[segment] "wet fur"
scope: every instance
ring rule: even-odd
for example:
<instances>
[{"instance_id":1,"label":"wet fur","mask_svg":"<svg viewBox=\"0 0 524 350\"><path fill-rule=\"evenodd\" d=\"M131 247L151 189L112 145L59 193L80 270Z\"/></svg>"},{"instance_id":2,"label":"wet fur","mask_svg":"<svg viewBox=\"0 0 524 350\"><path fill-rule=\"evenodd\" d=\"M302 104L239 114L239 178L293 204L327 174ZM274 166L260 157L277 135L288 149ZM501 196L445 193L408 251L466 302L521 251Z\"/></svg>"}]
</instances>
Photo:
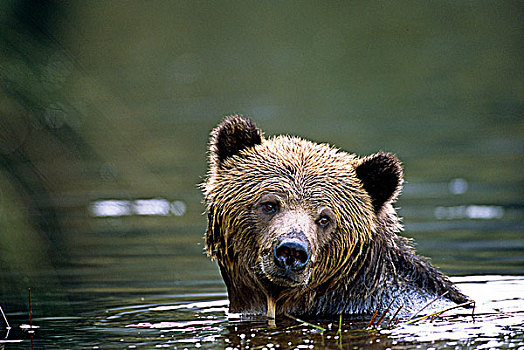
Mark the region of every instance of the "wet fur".
<instances>
[{"instance_id":1,"label":"wet fur","mask_svg":"<svg viewBox=\"0 0 524 350\"><path fill-rule=\"evenodd\" d=\"M240 116L230 116L212 131L209 149L209 173L203 187L208 213L208 229L206 235L207 254L216 260L228 290L231 312L266 314L267 295L277 301L277 314L314 315L364 314L382 310L392 303L392 307L404 305L404 311L415 310L436 296L447 293L442 302L462 303L468 300L448 279L424 258L416 255L409 240L397 234L403 229L392 205L401 191L402 179L402 166L393 154L379 153L362 159L324 144L318 144L295 137L279 136L266 139L253 122ZM296 225L308 235L314 254L306 269L297 279L298 283L279 282L271 260L271 247L279 236L290 230L282 220L265 220L256 210L262 196L269 193L279 194L286 214L291 218L300 216ZM329 232L322 232L311 223L317 214L316 210L323 206L330 207L335 221Z\"/></svg>"}]
</instances>

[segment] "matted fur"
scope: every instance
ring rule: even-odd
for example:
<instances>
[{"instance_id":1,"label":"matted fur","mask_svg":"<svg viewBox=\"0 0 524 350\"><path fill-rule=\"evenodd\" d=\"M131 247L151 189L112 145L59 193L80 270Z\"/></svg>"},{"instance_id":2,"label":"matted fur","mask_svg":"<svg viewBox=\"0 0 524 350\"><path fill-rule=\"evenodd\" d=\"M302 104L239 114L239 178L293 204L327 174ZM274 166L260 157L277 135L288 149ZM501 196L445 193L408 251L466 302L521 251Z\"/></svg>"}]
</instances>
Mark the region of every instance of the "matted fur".
<instances>
[{"instance_id":1,"label":"matted fur","mask_svg":"<svg viewBox=\"0 0 524 350\"><path fill-rule=\"evenodd\" d=\"M445 276L429 264L426 259L415 255L409 240L398 235L402 228L392 204L400 193L402 182L402 168L396 157L388 153L379 153L362 159L325 144L318 144L297 137L281 136L266 138L253 122L240 116L230 116L212 131L209 149L209 169L207 179L203 186L208 215L208 229L206 235L207 254L217 261L228 290L231 312L254 313L265 313L268 297L276 301L276 313L323 315L370 313L384 309L388 305L405 305L404 310L408 312L428 300L447 292L443 302L463 302L468 300ZM305 268L286 281L273 261L274 242L298 232L311 249L311 257ZM271 216L259 212L260 201L268 196L278 203L278 212ZM328 228L318 228L318 218L321 210L328 210L331 219Z\"/></svg>"}]
</instances>

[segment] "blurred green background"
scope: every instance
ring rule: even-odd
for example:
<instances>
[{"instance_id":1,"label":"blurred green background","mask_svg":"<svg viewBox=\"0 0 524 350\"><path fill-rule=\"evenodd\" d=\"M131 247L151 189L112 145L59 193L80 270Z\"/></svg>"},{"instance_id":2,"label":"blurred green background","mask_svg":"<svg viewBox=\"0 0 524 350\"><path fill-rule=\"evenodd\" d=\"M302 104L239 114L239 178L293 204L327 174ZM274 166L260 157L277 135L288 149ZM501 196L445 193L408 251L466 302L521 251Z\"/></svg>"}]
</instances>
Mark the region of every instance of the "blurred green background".
<instances>
[{"instance_id":1,"label":"blurred green background","mask_svg":"<svg viewBox=\"0 0 524 350\"><path fill-rule=\"evenodd\" d=\"M197 284L209 278L220 282L215 266L201 254L206 221L198 184L205 178L208 133L226 114L241 113L254 119L267 135L286 133L324 142L363 156L381 150L395 152L405 165L407 185L399 204L410 236L417 238L421 252L433 257L435 263L451 273L523 273L524 111L523 6L519 1L325 1L28 1L2 0L0 7L0 301L25 304L27 287L62 292L67 300L71 290L122 290L142 281L142 288L155 289L146 282L152 276L167 283L161 288L174 288L169 281L192 279ZM136 200L159 200L141 203L153 211L139 212Z\"/></svg>"}]
</instances>

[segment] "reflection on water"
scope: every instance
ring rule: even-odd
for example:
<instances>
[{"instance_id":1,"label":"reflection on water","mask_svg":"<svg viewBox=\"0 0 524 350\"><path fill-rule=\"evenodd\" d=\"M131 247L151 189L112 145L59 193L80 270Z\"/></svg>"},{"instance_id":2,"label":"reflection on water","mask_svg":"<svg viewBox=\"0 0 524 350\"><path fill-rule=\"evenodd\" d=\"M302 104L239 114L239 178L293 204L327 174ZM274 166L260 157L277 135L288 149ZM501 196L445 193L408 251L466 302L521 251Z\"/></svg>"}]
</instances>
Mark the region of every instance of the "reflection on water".
<instances>
[{"instance_id":1,"label":"reflection on water","mask_svg":"<svg viewBox=\"0 0 524 350\"><path fill-rule=\"evenodd\" d=\"M181 216L185 214L187 205L182 201L176 201L170 202L165 199L138 199L133 201L125 200L114 200L99 200L92 203L91 202L90 209L91 214L96 217L116 217L133 215L156 216L165 216L172 215Z\"/></svg>"},{"instance_id":2,"label":"reflection on water","mask_svg":"<svg viewBox=\"0 0 524 350\"><path fill-rule=\"evenodd\" d=\"M456 219L482 219L486 220L495 219L501 219L504 215L504 210L502 206L473 205L466 206L462 206L444 207L440 206L435 208L435 217L438 219L445 219L449 220Z\"/></svg>"},{"instance_id":3,"label":"reflection on water","mask_svg":"<svg viewBox=\"0 0 524 350\"><path fill-rule=\"evenodd\" d=\"M474 276L454 279L460 288L476 300L474 316L469 309L462 312L456 310L447 312L434 319L430 318L409 324L399 323L393 324L387 319L377 328L369 326L369 317L351 318L345 317L340 324L339 319L311 320L314 325L326 329L320 330L309 323L301 323L285 317L278 319L276 327L269 327L264 317L247 318L227 313L228 302L223 293L196 293L184 295L150 295L137 301L134 296L123 297L118 300L96 299L89 303L99 305L97 310L86 312L80 317L41 317L34 320L42 326L37 332L36 345L42 348L51 347L71 347L110 348L115 347L138 348L223 348L242 349L265 348L303 348L404 349L446 349L469 348L481 349L500 348L518 348L524 345L524 300L522 292L524 288L524 278L511 276ZM11 338L10 342L28 342L26 335L20 339ZM15 335L21 335L19 330Z\"/></svg>"}]
</instances>

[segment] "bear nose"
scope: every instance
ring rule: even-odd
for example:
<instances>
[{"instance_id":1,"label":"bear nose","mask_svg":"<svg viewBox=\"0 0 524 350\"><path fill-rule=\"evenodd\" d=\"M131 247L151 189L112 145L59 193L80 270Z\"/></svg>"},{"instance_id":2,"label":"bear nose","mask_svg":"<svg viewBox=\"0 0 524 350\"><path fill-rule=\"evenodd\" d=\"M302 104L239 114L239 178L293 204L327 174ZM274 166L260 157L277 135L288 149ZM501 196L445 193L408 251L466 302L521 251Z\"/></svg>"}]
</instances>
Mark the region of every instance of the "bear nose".
<instances>
[{"instance_id":1,"label":"bear nose","mask_svg":"<svg viewBox=\"0 0 524 350\"><path fill-rule=\"evenodd\" d=\"M277 265L283 268L290 268L297 271L302 270L308 262L309 258L308 246L303 242L297 240L289 239L285 239L275 246L274 253L275 260Z\"/></svg>"}]
</instances>

